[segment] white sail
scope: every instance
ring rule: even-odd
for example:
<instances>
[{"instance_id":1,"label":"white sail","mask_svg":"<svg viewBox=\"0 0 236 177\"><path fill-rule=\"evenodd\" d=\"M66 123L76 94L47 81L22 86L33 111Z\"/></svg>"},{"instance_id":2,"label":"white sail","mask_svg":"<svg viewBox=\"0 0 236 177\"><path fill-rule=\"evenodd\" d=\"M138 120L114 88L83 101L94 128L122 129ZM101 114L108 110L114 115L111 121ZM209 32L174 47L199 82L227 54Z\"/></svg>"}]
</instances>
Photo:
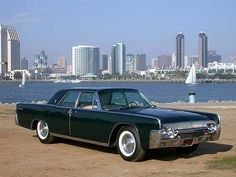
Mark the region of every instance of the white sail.
<instances>
[{"instance_id":1,"label":"white sail","mask_svg":"<svg viewBox=\"0 0 236 177\"><path fill-rule=\"evenodd\" d=\"M191 69L187 78L185 81L186 84L196 84L196 72L195 67L196 66L192 65Z\"/></svg>"},{"instance_id":2,"label":"white sail","mask_svg":"<svg viewBox=\"0 0 236 177\"><path fill-rule=\"evenodd\" d=\"M25 83L25 71L23 71L22 74L22 83L18 86L20 87L24 87Z\"/></svg>"}]
</instances>

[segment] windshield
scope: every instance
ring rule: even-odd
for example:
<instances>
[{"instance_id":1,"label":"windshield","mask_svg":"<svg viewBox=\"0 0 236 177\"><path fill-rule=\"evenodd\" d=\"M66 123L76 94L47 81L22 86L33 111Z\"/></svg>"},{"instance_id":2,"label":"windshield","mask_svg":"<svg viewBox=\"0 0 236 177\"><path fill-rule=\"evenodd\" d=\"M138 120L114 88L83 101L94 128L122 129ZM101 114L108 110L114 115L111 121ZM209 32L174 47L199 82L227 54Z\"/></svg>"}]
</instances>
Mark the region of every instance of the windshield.
<instances>
[{"instance_id":1,"label":"windshield","mask_svg":"<svg viewBox=\"0 0 236 177\"><path fill-rule=\"evenodd\" d=\"M101 101L101 105L103 109L107 110L118 109L127 109L138 108L151 107L151 105L149 102L139 91L135 90L104 90L99 92L99 96Z\"/></svg>"}]
</instances>

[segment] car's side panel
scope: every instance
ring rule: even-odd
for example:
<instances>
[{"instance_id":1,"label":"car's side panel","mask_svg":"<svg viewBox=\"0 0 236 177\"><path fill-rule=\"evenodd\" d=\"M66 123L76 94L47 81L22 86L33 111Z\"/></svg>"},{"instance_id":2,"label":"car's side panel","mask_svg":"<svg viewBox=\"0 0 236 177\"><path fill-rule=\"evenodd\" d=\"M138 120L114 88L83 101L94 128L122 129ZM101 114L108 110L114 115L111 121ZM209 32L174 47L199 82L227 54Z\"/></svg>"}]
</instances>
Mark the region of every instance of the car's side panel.
<instances>
[{"instance_id":1,"label":"car's side panel","mask_svg":"<svg viewBox=\"0 0 236 177\"><path fill-rule=\"evenodd\" d=\"M143 117L136 116L131 114L120 113L107 111L88 110L78 109L74 109L71 119L71 136L76 137L104 143L110 143L110 138L113 132L117 125L121 126L124 125L129 125L134 127L139 133L143 148L148 149L149 143L149 139L150 131L154 129L159 129L159 125L157 119L153 118L148 119Z\"/></svg>"}]
</instances>

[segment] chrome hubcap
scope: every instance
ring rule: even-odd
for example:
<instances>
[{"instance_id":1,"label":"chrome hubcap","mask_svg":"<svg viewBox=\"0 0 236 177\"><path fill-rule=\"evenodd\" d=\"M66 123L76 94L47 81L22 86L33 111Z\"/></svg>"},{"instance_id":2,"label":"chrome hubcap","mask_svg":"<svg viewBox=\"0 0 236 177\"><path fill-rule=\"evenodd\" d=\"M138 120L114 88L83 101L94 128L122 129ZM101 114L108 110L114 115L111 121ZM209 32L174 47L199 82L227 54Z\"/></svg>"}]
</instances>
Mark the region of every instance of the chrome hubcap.
<instances>
[{"instance_id":1,"label":"chrome hubcap","mask_svg":"<svg viewBox=\"0 0 236 177\"><path fill-rule=\"evenodd\" d=\"M132 133L128 131L125 131L121 133L119 139L119 146L120 150L122 153L124 155L128 157L132 155L134 152L136 148L136 142L134 137Z\"/></svg>"},{"instance_id":2,"label":"chrome hubcap","mask_svg":"<svg viewBox=\"0 0 236 177\"><path fill-rule=\"evenodd\" d=\"M44 139L43 140L47 138L49 131L49 129L47 123L42 121L39 121L37 127L38 133L38 137L39 135L40 139Z\"/></svg>"}]
</instances>

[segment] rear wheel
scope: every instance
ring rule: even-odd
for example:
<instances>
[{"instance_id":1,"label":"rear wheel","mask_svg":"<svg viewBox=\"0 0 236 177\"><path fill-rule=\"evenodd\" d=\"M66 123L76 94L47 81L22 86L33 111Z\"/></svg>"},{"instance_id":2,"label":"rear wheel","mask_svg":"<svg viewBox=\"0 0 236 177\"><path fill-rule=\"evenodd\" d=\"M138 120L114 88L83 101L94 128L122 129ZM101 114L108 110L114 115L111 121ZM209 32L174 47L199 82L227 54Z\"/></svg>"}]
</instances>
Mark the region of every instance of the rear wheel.
<instances>
[{"instance_id":1,"label":"rear wheel","mask_svg":"<svg viewBox=\"0 0 236 177\"><path fill-rule=\"evenodd\" d=\"M194 152L198 147L199 144L194 144L194 145L187 147L177 147L176 150L181 153L184 154L190 154Z\"/></svg>"},{"instance_id":2,"label":"rear wheel","mask_svg":"<svg viewBox=\"0 0 236 177\"><path fill-rule=\"evenodd\" d=\"M118 141L117 145L118 151L122 158L127 161L138 161L142 160L145 155L145 150L142 148L138 132L132 127L126 126L125 126L121 128L118 133Z\"/></svg>"},{"instance_id":3,"label":"rear wheel","mask_svg":"<svg viewBox=\"0 0 236 177\"><path fill-rule=\"evenodd\" d=\"M49 144L53 142L55 138L50 134L50 131L48 125L45 121L40 120L37 124L37 130L36 128L37 135L40 141L41 142L47 144Z\"/></svg>"}]
</instances>

